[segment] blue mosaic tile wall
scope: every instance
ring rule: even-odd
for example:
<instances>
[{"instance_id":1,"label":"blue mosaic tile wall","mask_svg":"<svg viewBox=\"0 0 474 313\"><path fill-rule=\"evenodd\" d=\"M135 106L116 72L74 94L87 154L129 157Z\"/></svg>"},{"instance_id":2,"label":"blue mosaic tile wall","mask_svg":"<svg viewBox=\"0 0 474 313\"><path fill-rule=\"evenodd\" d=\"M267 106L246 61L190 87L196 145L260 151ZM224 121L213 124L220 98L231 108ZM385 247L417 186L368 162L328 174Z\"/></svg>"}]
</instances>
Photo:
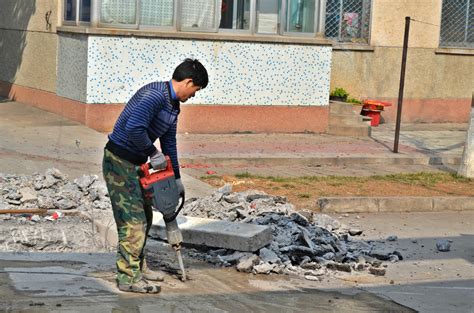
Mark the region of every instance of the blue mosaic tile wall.
<instances>
[{"instance_id":1,"label":"blue mosaic tile wall","mask_svg":"<svg viewBox=\"0 0 474 313\"><path fill-rule=\"evenodd\" d=\"M152 38L115 37L107 36L90 36L88 44L87 103L125 103L136 90L146 83L157 80L168 80L172 75L174 68L187 57L198 58L209 71L210 82L207 88L201 91L189 102L198 104L275 105L328 105L331 63L331 47L282 44L220 42L189 40L172 40Z\"/></svg>"}]
</instances>

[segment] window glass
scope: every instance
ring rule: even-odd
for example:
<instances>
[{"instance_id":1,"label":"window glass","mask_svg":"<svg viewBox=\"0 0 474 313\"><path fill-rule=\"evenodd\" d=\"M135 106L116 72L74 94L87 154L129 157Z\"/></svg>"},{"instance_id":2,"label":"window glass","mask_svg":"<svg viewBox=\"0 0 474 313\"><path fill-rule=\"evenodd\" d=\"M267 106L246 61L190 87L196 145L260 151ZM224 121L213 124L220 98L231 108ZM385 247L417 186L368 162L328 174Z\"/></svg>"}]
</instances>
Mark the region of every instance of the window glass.
<instances>
[{"instance_id":1,"label":"window glass","mask_svg":"<svg viewBox=\"0 0 474 313\"><path fill-rule=\"evenodd\" d=\"M136 24L136 0L101 0L100 21L101 23L120 24Z\"/></svg>"},{"instance_id":2,"label":"window glass","mask_svg":"<svg viewBox=\"0 0 474 313\"><path fill-rule=\"evenodd\" d=\"M315 24L315 0L288 0L287 7L287 17L286 26L285 30L289 32L312 33L314 32Z\"/></svg>"},{"instance_id":3,"label":"window glass","mask_svg":"<svg viewBox=\"0 0 474 313\"><path fill-rule=\"evenodd\" d=\"M64 15L64 20L67 21L76 21L76 0L65 0Z\"/></svg>"},{"instance_id":4,"label":"window glass","mask_svg":"<svg viewBox=\"0 0 474 313\"><path fill-rule=\"evenodd\" d=\"M325 33L326 37L335 39L339 41L348 42L367 42L369 35L370 9L371 1L369 0L327 0L326 5L326 12Z\"/></svg>"},{"instance_id":5,"label":"window glass","mask_svg":"<svg viewBox=\"0 0 474 313\"><path fill-rule=\"evenodd\" d=\"M441 30L440 39L440 46L463 47L474 47L474 1L464 0L452 0L448 1L444 0L442 6Z\"/></svg>"},{"instance_id":6,"label":"window glass","mask_svg":"<svg viewBox=\"0 0 474 313\"><path fill-rule=\"evenodd\" d=\"M225 29L233 29L248 30L250 25L250 0L222 0L221 11L220 28Z\"/></svg>"},{"instance_id":7,"label":"window glass","mask_svg":"<svg viewBox=\"0 0 474 313\"><path fill-rule=\"evenodd\" d=\"M181 28L192 28L197 30L202 29L216 29L216 19L220 20L220 10L216 11L216 0L182 0L181 5ZM219 9L221 6L222 1L219 1Z\"/></svg>"},{"instance_id":8,"label":"window glass","mask_svg":"<svg viewBox=\"0 0 474 313\"><path fill-rule=\"evenodd\" d=\"M159 0L161 1L153 0L141 0L140 5L141 16L140 17L140 25L157 26L173 26L174 18L174 0Z\"/></svg>"},{"instance_id":9,"label":"window glass","mask_svg":"<svg viewBox=\"0 0 474 313\"><path fill-rule=\"evenodd\" d=\"M80 21L86 22L90 22L91 1L92 0L81 0L80 11Z\"/></svg>"},{"instance_id":10,"label":"window glass","mask_svg":"<svg viewBox=\"0 0 474 313\"><path fill-rule=\"evenodd\" d=\"M257 5L257 33L278 34L279 17L280 5L280 1L276 0L258 0Z\"/></svg>"}]
</instances>

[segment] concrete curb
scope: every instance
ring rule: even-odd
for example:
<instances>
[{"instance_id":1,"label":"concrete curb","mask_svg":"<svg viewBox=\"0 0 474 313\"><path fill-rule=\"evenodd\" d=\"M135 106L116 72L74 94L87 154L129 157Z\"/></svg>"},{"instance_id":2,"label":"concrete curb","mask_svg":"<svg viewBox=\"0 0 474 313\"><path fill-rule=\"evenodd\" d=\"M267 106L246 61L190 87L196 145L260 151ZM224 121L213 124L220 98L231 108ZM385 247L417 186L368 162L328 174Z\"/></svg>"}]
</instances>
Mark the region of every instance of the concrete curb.
<instances>
[{"instance_id":1,"label":"concrete curb","mask_svg":"<svg viewBox=\"0 0 474 313\"><path fill-rule=\"evenodd\" d=\"M413 157L407 156L377 156L373 157L365 156L332 156L310 157L289 157L269 156L255 157L254 155L248 156L243 155L241 156L231 156L225 157L207 156L209 157L202 156L194 158L186 157L181 159L182 164L204 164L224 167L244 164L248 165L257 166L286 165L290 166L296 163L303 165L311 166L324 165L346 165L369 164L402 165L459 165L461 161L461 157L457 156L417 156Z\"/></svg>"},{"instance_id":2,"label":"concrete curb","mask_svg":"<svg viewBox=\"0 0 474 313\"><path fill-rule=\"evenodd\" d=\"M454 211L469 211L474 210L474 197L412 197L407 197L320 197L316 202L316 206L324 213L375 213L398 212L431 212Z\"/></svg>"}]
</instances>

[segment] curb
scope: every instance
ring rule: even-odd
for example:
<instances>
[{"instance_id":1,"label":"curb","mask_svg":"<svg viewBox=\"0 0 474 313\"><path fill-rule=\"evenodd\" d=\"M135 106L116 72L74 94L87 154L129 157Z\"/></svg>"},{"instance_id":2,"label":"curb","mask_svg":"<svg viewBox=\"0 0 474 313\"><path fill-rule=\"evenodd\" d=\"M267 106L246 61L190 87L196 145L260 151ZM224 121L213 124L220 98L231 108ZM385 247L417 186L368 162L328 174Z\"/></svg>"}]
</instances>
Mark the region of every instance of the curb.
<instances>
[{"instance_id":1,"label":"curb","mask_svg":"<svg viewBox=\"0 0 474 313\"><path fill-rule=\"evenodd\" d=\"M240 156L219 157L211 156L200 156L195 158L183 157L181 162L186 168L186 165L200 165L219 166L223 167L240 165L267 166L277 165L282 166L286 165L291 166L296 163L308 166L331 165L346 165L369 164L402 165L460 165L461 161L461 156L440 156L400 157L384 156L376 157L358 156L348 157L344 156L310 157L280 157L276 156L272 157L255 157L255 155L248 156L242 155Z\"/></svg>"},{"instance_id":2,"label":"curb","mask_svg":"<svg viewBox=\"0 0 474 313\"><path fill-rule=\"evenodd\" d=\"M316 207L320 209L322 213L376 213L399 212L432 212L455 211L474 211L474 197L320 197L316 202Z\"/></svg>"}]
</instances>

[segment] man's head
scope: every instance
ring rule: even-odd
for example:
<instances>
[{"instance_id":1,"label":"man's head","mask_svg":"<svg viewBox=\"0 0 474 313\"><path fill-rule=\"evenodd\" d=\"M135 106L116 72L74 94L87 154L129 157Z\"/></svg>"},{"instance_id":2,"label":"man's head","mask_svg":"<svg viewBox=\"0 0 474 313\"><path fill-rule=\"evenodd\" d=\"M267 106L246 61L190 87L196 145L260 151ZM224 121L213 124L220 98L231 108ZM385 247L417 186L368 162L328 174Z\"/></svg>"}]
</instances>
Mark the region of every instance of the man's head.
<instances>
[{"instance_id":1,"label":"man's head","mask_svg":"<svg viewBox=\"0 0 474 313\"><path fill-rule=\"evenodd\" d=\"M207 71L203 65L197 60L188 58L181 63L175 70L172 77L172 82L174 90L178 98L181 102L185 102L190 98L194 97L195 93L200 90L205 88L208 83L208 75Z\"/></svg>"}]
</instances>

